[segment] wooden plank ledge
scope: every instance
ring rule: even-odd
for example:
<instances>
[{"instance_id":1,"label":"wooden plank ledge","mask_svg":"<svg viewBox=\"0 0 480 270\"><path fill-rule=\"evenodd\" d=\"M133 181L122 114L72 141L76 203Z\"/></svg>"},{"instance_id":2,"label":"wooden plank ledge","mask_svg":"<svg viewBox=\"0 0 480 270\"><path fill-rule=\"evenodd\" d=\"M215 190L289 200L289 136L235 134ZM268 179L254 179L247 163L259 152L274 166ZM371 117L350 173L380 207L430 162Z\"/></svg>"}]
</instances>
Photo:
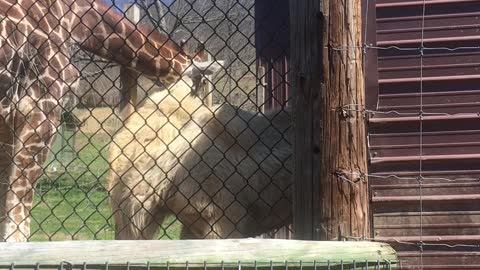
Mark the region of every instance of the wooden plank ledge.
<instances>
[{"instance_id":1,"label":"wooden plank ledge","mask_svg":"<svg viewBox=\"0 0 480 270\"><path fill-rule=\"evenodd\" d=\"M119 264L144 264L148 262L152 264L169 262L171 268L176 266L185 268L185 263L190 262L189 267L194 268L196 262L198 267L204 268L203 263L218 265L222 262L229 263L251 263L256 262L257 267L269 267L271 262L279 263L288 261L288 267L299 266L301 261L303 267L316 261L316 267L329 261L331 266L342 261L350 264L354 261L360 264L366 261L373 262L391 262L394 266L397 260L396 252L387 243L359 241L309 241L248 238L248 239L208 240L181 240L125 241L69 241L47 242L0 243L0 266L10 265L12 262L16 265L59 265L62 261L72 265L81 265L85 263L89 265L103 265L107 262L112 265Z\"/></svg>"}]
</instances>

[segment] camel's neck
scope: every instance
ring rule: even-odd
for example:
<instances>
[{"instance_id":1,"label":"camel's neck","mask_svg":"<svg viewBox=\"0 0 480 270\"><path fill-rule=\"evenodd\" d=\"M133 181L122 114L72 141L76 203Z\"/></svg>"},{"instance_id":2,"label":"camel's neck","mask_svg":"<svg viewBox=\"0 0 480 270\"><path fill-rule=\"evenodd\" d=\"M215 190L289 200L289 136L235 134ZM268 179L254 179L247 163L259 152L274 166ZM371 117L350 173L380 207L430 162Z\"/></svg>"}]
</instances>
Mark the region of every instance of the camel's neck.
<instances>
[{"instance_id":1,"label":"camel's neck","mask_svg":"<svg viewBox=\"0 0 480 270\"><path fill-rule=\"evenodd\" d=\"M104 3L98 0L66 0L72 3L71 13L73 20L71 21L72 29L72 37L79 45L83 49L101 57L114 61L120 64L131 68L149 77L158 78L165 83L170 84L176 81L179 77L181 72L189 65L190 61L187 55L182 52L181 48L166 36L156 31L145 28L147 27L137 26L127 19L112 6Z\"/></svg>"}]
</instances>

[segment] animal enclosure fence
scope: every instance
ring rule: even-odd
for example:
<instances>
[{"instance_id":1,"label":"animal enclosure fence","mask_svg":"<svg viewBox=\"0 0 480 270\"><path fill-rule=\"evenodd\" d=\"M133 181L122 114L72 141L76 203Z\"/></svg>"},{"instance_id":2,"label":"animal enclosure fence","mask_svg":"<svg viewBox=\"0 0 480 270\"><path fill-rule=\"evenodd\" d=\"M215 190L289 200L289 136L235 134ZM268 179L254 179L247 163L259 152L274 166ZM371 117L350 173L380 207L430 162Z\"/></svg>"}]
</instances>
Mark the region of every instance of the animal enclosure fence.
<instances>
[{"instance_id":1,"label":"animal enclosure fence","mask_svg":"<svg viewBox=\"0 0 480 270\"><path fill-rule=\"evenodd\" d=\"M125 218L131 221L136 236L129 235L116 237L175 239L181 237L232 237L236 235L253 236L276 231L285 225L282 237L288 237L291 218L291 183L284 178L291 174L289 116L282 106L272 113L268 107L263 114L264 104L272 104L277 87L285 87L286 79L270 84L258 71L264 64L257 61L258 55L280 47L269 36L273 30L262 17L268 13L257 15L254 0L217 1L164 1L106 2L85 0L74 3L67 1L37 1L30 9L32 13L25 18L14 18L12 9L21 14L26 11L23 1L9 1L2 9L2 26L10 35L2 34L2 46L11 49L14 55L4 63L5 82L2 87L2 101L5 105L2 114L2 142L1 237L5 240L82 240L115 238L115 210L111 210L112 192L117 190L114 184L108 187L107 179L127 178L147 184L135 183L121 192L134 193L131 197L138 205L123 205L128 197L117 203L117 213L132 211ZM193 59L199 63L215 60L225 63L217 73L211 69L191 68L189 75L184 75L168 96L164 96L170 79L162 77L167 63L176 72L182 72L176 65ZM81 77L79 84L71 82L57 94L43 78L55 73L60 85L76 74L62 74L65 63L58 64L57 55L76 67ZM51 42L48 37L41 36L40 31L51 31L59 35L54 41L65 47L56 52L48 62L37 64L46 52L29 38ZM35 17L47 8L62 22L61 27L79 30L70 36L45 28L54 23L50 17L42 18ZM188 221L192 227L208 226L213 233L215 226L230 227L221 236L197 231L194 235L182 228ZM80 121L82 125L71 130L70 124L57 117L57 110ZM59 102L51 113L42 105L50 92ZM202 145L211 144L209 148L177 152L170 147L194 147L200 140ZM178 160L176 165L145 165L167 156L171 160ZM20 75L16 81L13 75L31 71L32 83ZM154 225L160 227L156 235L141 235ZM250 224L250 231L238 232L241 222ZM160 211L160 204L149 209L149 205L169 202L177 200ZM157 63L152 49L157 50L165 63ZM156 187L177 178L182 180L167 187ZM135 88L135 96L126 97L125 88ZM32 31L17 28L26 24L37 25ZM204 170L192 173L185 169L187 158L191 172L203 165ZM275 18L288 26L288 16ZM65 6L71 6L72 14L62 13ZM16 60L25 71L15 72ZM40 130L36 126L49 125L50 131ZM275 73L275 68L268 66L265 73ZM278 99L276 105L287 103L285 99ZM36 119L37 114L45 114L46 119ZM35 143L45 143L37 150ZM161 189L168 189L166 194L159 194ZM179 198L172 198L173 193L179 193ZM205 219L210 219L207 224L199 224ZM196 189L184 190L187 185ZM123 72L119 65L128 67ZM255 44L261 39L262 47ZM160 182L148 182L157 178ZM27 38L19 40L16 35ZM288 71L283 69L284 78Z\"/></svg>"},{"instance_id":2,"label":"animal enclosure fence","mask_svg":"<svg viewBox=\"0 0 480 270\"><path fill-rule=\"evenodd\" d=\"M289 1L232 0L228 1L137 1L133 3L111 3L101 6L89 0L69 1L36 1L27 19L15 18L13 8L26 12L20 1L7 0L1 11L2 71L0 75L1 113L0 190L1 238L9 240L163 239L256 236L289 225L292 220L293 182L289 181L293 172L292 156L291 97L297 94L290 85L292 76L297 76L290 63L290 33ZM462 0L421 1L363 0L363 44L355 46L327 42L319 47L325 59L345 59L347 53L362 53L366 84L366 104L342 104L337 109L326 106L321 110L334 110L346 120L354 114L362 115L368 130L369 171L337 171L329 177L340 184L355 187L369 183L371 210L365 224L371 223L372 238L365 235L360 239L389 242L398 250L404 266L412 268L479 267L478 140L478 47L476 43L480 1ZM28 32L29 24L44 27L54 19L34 17L51 5L58 11L66 3L71 13L59 14L75 24L65 26L73 35L61 35L52 30L61 60L52 58L45 66L45 48L35 40L47 41L39 31ZM43 122L56 129L61 125L52 112L38 122L38 116L52 109L72 112L83 124L77 131L57 132L55 141ZM318 171L311 167L314 181L304 191L313 196L312 212L320 207ZM56 65L66 58L77 67L82 78L77 88L71 80L75 75L67 63L49 70L49 64ZM170 69L187 71L178 84L165 90ZM48 91L50 74L56 74L56 81L67 82L69 91ZM133 85L125 85L125 75L114 61L146 76L129 78ZM167 66L149 55L153 47L158 54L160 47L171 48L161 58L172 58ZM136 97L127 97L122 89L127 86L138 89ZM44 106L50 95L61 100L60 104ZM76 155L66 159L62 153L67 148L75 148ZM119 105L131 103L132 112L118 110ZM196 67L187 69L184 62L196 59ZM313 144L312 156L326 151ZM309 136L322 136L318 124ZM356 240L360 238L341 234L341 240ZM318 225L321 221L317 213L309 218ZM204 65L208 53L216 62ZM290 226L279 237L291 237ZM323 98L317 93L308 105ZM179 44L186 40L183 46L171 44L164 37ZM42 137L44 145L39 148L37 137ZM333 138L314 138L319 143ZM137 24L129 23L119 11ZM67 17L78 11L83 16ZM87 269L88 265L68 266ZM312 229L315 233L321 230L319 226Z\"/></svg>"}]
</instances>

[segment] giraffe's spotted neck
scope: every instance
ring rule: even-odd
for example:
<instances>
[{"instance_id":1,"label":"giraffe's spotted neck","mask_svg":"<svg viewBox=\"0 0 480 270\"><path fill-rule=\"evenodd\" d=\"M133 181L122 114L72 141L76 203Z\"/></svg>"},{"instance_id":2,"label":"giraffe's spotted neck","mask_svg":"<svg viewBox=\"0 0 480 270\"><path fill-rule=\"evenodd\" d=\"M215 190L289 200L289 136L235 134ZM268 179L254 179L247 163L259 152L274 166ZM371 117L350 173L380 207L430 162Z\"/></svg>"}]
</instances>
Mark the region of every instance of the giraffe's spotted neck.
<instances>
[{"instance_id":1,"label":"giraffe's spotted neck","mask_svg":"<svg viewBox=\"0 0 480 270\"><path fill-rule=\"evenodd\" d=\"M135 70L153 79L158 79L167 85L176 82L182 73L191 62L190 57L176 44L160 33L134 25L111 7L96 0L1 0L0 5L0 145L11 145L8 151L0 151L0 241L26 241L30 234L30 213L33 203L34 188L43 168L47 154L53 143L60 120L65 94L78 86L79 71L72 65L69 47L72 41L77 43L81 48L101 57L111 60ZM25 57L33 53L33 58Z\"/></svg>"},{"instance_id":2,"label":"giraffe's spotted neck","mask_svg":"<svg viewBox=\"0 0 480 270\"><path fill-rule=\"evenodd\" d=\"M143 26L135 25L112 7L100 1L88 0L75 0L72 4L72 12L76 14L71 22L72 26L72 37L79 45L83 49L90 52L136 70L143 75L155 79L159 79L166 84L172 84L180 78L181 74L186 67L190 65L191 61L188 55L184 52L180 46L171 40L165 35Z\"/></svg>"}]
</instances>

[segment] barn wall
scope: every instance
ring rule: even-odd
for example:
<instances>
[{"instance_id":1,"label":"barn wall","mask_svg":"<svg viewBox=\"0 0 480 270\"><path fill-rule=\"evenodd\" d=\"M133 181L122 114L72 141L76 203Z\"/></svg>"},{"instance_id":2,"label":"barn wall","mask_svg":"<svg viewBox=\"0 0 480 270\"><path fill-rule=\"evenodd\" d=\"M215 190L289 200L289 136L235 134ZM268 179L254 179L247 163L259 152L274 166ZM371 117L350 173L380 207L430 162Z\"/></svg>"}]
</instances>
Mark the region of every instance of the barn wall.
<instances>
[{"instance_id":1,"label":"barn wall","mask_svg":"<svg viewBox=\"0 0 480 270\"><path fill-rule=\"evenodd\" d=\"M387 114L377 113L369 119L369 133L370 173L379 177L370 177L372 202L373 232L377 240L389 242L398 250L405 267L410 268L423 264L425 269L480 269L480 248L467 245L480 242L480 181L480 149L480 50L477 46L480 38L480 1L442 0L426 1L424 26L422 31L423 1L401 0L377 0L370 12L377 17L375 22L377 46L390 49L368 50L370 55L378 52L378 66L367 67L367 79L378 76L377 85L371 80L367 86L367 96L371 108L381 112L392 112ZM424 47L444 49L426 49L421 60L421 51L411 48L420 48L423 33ZM423 120L421 125L418 115L423 101ZM419 181L420 170L424 178Z\"/></svg>"},{"instance_id":2,"label":"barn wall","mask_svg":"<svg viewBox=\"0 0 480 270\"><path fill-rule=\"evenodd\" d=\"M289 42L290 37L289 30L289 0L264 0L255 2L255 41L257 53L257 63L263 85L263 109L266 110L279 107L285 104L289 98L291 94L289 90L289 64L288 66Z\"/></svg>"},{"instance_id":3,"label":"barn wall","mask_svg":"<svg viewBox=\"0 0 480 270\"><path fill-rule=\"evenodd\" d=\"M288 60L290 36L289 33L289 0L262 0L260 1L255 1L255 43L257 59L257 76L259 79L257 90L263 92L256 95L263 98L257 101L263 111L266 111L286 105L291 94L289 90L289 65ZM287 239L292 238L292 227L288 228L281 228L280 230L261 236L265 238L274 238Z\"/></svg>"},{"instance_id":4,"label":"barn wall","mask_svg":"<svg viewBox=\"0 0 480 270\"><path fill-rule=\"evenodd\" d=\"M424 45L431 49L426 49L421 60L420 46L422 38L423 1L399 0L363 0L365 9L366 44L382 47L368 49L365 60L367 109L385 113L374 113L369 120L369 144L370 166L371 201L372 229L375 240L390 242L398 251L405 269L413 269L422 264L424 269L480 269L480 249L469 245L480 242L480 180L480 148L480 129L478 113L480 109L480 50L478 43L480 36L480 1L464 0L441 0L426 1L423 34ZM277 107L289 97L288 84L288 30L288 13L288 1L256 1L255 11L256 21L256 42L259 65L265 69L265 109ZM420 133L419 111L421 90L424 116ZM420 185L417 179L421 172L424 178ZM271 17L271 13L284 15Z\"/></svg>"}]
</instances>

